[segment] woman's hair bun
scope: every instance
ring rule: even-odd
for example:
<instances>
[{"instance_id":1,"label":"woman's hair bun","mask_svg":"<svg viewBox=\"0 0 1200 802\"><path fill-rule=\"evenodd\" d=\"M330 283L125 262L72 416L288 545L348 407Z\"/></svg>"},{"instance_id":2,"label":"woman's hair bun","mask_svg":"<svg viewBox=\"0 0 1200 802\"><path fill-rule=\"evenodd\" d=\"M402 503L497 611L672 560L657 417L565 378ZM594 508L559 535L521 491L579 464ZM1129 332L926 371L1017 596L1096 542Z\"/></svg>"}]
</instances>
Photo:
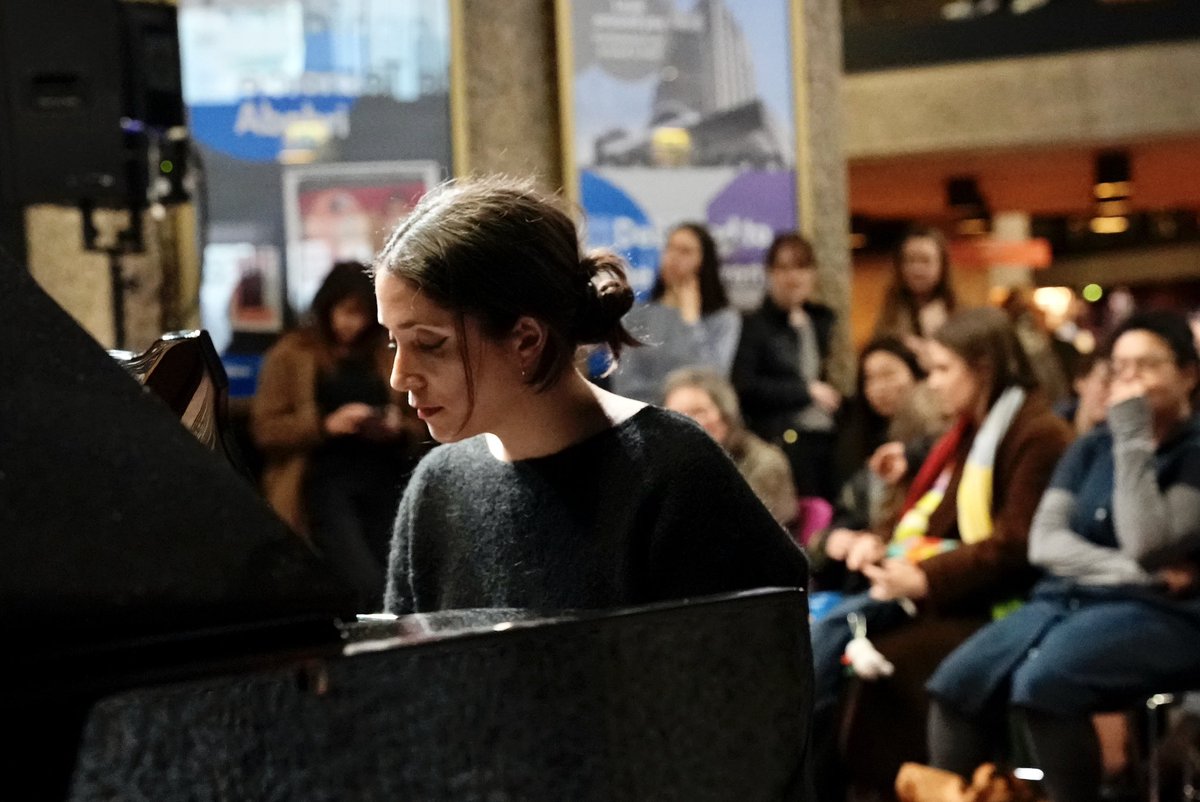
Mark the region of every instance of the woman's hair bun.
<instances>
[{"instance_id":1,"label":"woman's hair bun","mask_svg":"<svg viewBox=\"0 0 1200 802\"><path fill-rule=\"evenodd\" d=\"M576 334L579 344L607 343L617 357L623 345L636 345L640 344L622 327L621 320L634 304L635 296L627 277L624 260L614 252L606 250L592 250L580 259L584 297L576 320Z\"/></svg>"}]
</instances>

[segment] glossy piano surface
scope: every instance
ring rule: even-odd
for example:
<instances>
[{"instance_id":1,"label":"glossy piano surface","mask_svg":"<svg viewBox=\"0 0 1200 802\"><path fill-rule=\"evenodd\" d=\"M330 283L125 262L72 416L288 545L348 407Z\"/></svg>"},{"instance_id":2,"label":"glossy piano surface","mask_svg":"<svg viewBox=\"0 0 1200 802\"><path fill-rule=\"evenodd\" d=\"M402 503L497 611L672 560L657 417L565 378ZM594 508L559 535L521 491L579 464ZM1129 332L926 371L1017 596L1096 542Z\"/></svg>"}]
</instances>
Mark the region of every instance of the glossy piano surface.
<instances>
[{"instance_id":1,"label":"glossy piano surface","mask_svg":"<svg viewBox=\"0 0 1200 802\"><path fill-rule=\"evenodd\" d=\"M101 799L475 800L788 800L805 798L803 766L811 705L811 662L804 595L791 591L761 591L634 609L543 618L518 611L453 612L350 627L342 657L303 660L270 669L134 690L100 700L88 720L70 798Z\"/></svg>"}]
</instances>

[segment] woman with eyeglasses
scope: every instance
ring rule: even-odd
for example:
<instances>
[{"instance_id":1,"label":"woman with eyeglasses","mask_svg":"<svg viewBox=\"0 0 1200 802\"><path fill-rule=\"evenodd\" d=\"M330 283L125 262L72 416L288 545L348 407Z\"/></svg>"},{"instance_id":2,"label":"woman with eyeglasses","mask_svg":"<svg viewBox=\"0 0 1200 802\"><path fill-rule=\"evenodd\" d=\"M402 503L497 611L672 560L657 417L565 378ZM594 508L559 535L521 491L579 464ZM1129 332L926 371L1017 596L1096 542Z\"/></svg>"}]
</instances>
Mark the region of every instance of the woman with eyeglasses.
<instances>
[{"instance_id":1,"label":"woman with eyeglasses","mask_svg":"<svg viewBox=\"0 0 1200 802\"><path fill-rule=\"evenodd\" d=\"M1031 601L1009 616L981 630L944 661L927 686L934 700L928 724L933 764L969 776L979 764L994 759L1010 708L1026 732L1052 802L1093 801L1100 798L1101 755L1091 713L1124 708L1154 693L1194 688L1200 683L1200 598L1196 595L1200 546L1200 419L1192 403L1200 376L1200 358L1185 319L1171 312L1134 314L1117 328L1112 339L1109 421L1077 441L1065 454L1033 520L1029 541L1030 561L1046 572Z\"/></svg>"}]
</instances>

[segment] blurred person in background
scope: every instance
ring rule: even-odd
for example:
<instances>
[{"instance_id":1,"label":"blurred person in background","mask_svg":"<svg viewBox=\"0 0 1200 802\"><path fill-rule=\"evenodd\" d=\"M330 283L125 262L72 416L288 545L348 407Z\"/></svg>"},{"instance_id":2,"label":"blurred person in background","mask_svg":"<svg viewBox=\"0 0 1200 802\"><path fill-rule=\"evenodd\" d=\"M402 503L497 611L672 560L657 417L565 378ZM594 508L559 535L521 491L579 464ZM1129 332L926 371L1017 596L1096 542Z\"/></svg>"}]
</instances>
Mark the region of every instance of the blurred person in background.
<instances>
[{"instance_id":1,"label":"blurred person in background","mask_svg":"<svg viewBox=\"0 0 1200 802\"><path fill-rule=\"evenodd\" d=\"M839 424L838 445L839 475L843 480L836 502L834 520L807 544L815 584L822 590L857 592L867 589L868 581L858 572L847 572L845 563L850 547L859 535L879 527L889 516L889 511L902 500L903 484L887 481L869 468L868 458L887 442L904 443L939 435L947 425L924 381L925 374L913 352L895 338L884 338L870 342L860 354L858 365L858 388Z\"/></svg>"},{"instance_id":2,"label":"blurred person in background","mask_svg":"<svg viewBox=\"0 0 1200 802\"><path fill-rule=\"evenodd\" d=\"M307 535L341 577L358 590L360 610L377 610L382 600L390 526L405 476L412 467L425 432L404 400L389 388L391 358L384 329L377 323L374 289L362 263L342 262L334 266L314 296L306 324L283 337L265 354L258 389L251 408L251 434L264 455L263 490L275 510L299 533Z\"/></svg>"},{"instance_id":3,"label":"blurred person in background","mask_svg":"<svg viewBox=\"0 0 1200 802\"><path fill-rule=\"evenodd\" d=\"M716 243L702 224L687 222L677 226L669 232L661 261L659 274L648 303L633 307L623 324L647 346L627 353L611 378L612 389L619 394L649 403L660 403L664 380L672 370L689 366L710 368L722 376L728 376L741 329L741 316L730 306L719 272L720 266Z\"/></svg>"},{"instance_id":4,"label":"blurred person in background","mask_svg":"<svg viewBox=\"0 0 1200 802\"><path fill-rule=\"evenodd\" d=\"M959 306L953 286L948 247L945 237L938 229L931 227L913 227L902 237L893 254L893 281L886 292L872 338L891 337L899 339L923 361L925 346L931 336Z\"/></svg>"},{"instance_id":5,"label":"blurred person in background","mask_svg":"<svg viewBox=\"0 0 1200 802\"><path fill-rule=\"evenodd\" d=\"M1052 405L1056 405L1069 397L1071 392L1068 377L1074 375L1075 364L1080 356L1074 346L1054 336L1047 325L1042 311L1032 303L1026 290L1013 286L1008 291L1001 306L1013 322L1014 329L1031 362L1043 394Z\"/></svg>"},{"instance_id":6,"label":"blurred person in background","mask_svg":"<svg viewBox=\"0 0 1200 802\"><path fill-rule=\"evenodd\" d=\"M1085 434L1104 421L1107 414L1110 376L1109 362L1105 354L1098 352L1080 355L1076 363L1076 374L1072 381L1073 395L1056 405L1056 411L1065 419L1071 423L1077 435Z\"/></svg>"},{"instance_id":7,"label":"blurred person in background","mask_svg":"<svg viewBox=\"0 0 1200 802\"><path fill-rule=\"evenodd\" d=\"M732 378L749 428L764 439L780 446L789 458L799 495L832 499L837 491L834 457L834 422L842 401L840 393L826 381L827 364L836 317L831 308L813 300L817 274L812 245L797 232L778 234L765 254L768 293L761 307L746 317L733 366Z\"/></svg>"},{"instance_id":8,"label":"blurred person in background","mask_svg":"<svg viewBox=\"0 0 1200 802\"><path fill-rule=\"evenodd\" d=\"M781 525L790 528L797 518L798 503L791 471L787 458L780 449L766 442L748 430L743 423L736 394L730 382L711 370L686 368L671 373L667 379L664 391L664 407L692 418L729 453L739 471L755 493Z\"/></svg>"},{"instance_id":9,"label":"blurred person in background","mask_svg":"<svg viewBox=\"0 0 1200 802\"><path fill-rule=\"evenodd\" d=\"M1112 334L1109 420L1078 440L1064 456L1037 510L1029 540L1029 559L1046 573L1026 605L975 634L943 662L928 684L934 701L929 720L930 749L934 765L969 777L976 766L999 755L1010 709L1028 738L1051 802L1092 802L1101 798L1102 754L1091 714L1130 707L1156 693L1195 689L1200 675L1200 596L1196 595L1200 552L1200 419L1193 407L1200 371L1200 357L1185 320L1172 312L1143 312L1127 317Z\"/></svg>"},{"instance_id":10,"label":"blurred person in background","mask_svg":"<svg viewBox=\"0 0 1200 802\"><path fill-rule=\"evenodd\" d=\"M909 485L898 518L876 532L859 534L847 550L847 569L862 572L870 582L869 592L849 597L812 627L818 731L843 732L841 742L816 753L821 799L838 799L842 761L854 791L890 795L898 769L904 761L925 762L924 743L914 736L925 727L927 697L923 686L942 658L993 617L1027 593L1037 576L1026 555L1029 524L1054 468L1072 434L1036 389L1036 378L1006 315L994 308L957 311L927 344L930 389L954 423L933 447ZM852 640L858 640L851 614L894 674L883 671L856 682L853 705L842 704L848 688L842 661Z\"/></svg>"}]
</instances>

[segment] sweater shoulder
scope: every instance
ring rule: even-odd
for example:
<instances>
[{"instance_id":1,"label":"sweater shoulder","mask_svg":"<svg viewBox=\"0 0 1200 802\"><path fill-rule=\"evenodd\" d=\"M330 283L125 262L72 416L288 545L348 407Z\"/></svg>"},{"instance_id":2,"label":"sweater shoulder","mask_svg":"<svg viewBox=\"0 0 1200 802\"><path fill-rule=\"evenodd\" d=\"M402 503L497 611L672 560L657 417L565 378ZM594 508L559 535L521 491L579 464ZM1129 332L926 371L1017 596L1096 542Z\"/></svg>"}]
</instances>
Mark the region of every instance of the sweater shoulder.
<instances>
[{"instance_id":1,"label":"sweater shoulder","mask_svg":"<svg viewBox=\"0 0 1200 802\"><path fill-rule=\"evenodd\" d=\"M459 474L465 476L464 471L471 466L478 464L481 454L485 454L487 449L482 437L478 436L460 442L438 445L428 452L420 461L414 470L410 484L428 482L449 474Z\"/></svg>"},{"instance_id":2,"label":"sweater shoulder","mask_svg":"<svg viewBox=\"0 0 1200 802\"><path fill-rule=\"evenodd\" d=\"M638 461L638 482L647 487L682 482L690 487L700 487L718 484L727 479L729 473L736 473L732 459L698 424L685 416L655 407L648 407L632 419L634 425L624 429L621 434L623 445Z\"/></svg>"}]
</instances>

